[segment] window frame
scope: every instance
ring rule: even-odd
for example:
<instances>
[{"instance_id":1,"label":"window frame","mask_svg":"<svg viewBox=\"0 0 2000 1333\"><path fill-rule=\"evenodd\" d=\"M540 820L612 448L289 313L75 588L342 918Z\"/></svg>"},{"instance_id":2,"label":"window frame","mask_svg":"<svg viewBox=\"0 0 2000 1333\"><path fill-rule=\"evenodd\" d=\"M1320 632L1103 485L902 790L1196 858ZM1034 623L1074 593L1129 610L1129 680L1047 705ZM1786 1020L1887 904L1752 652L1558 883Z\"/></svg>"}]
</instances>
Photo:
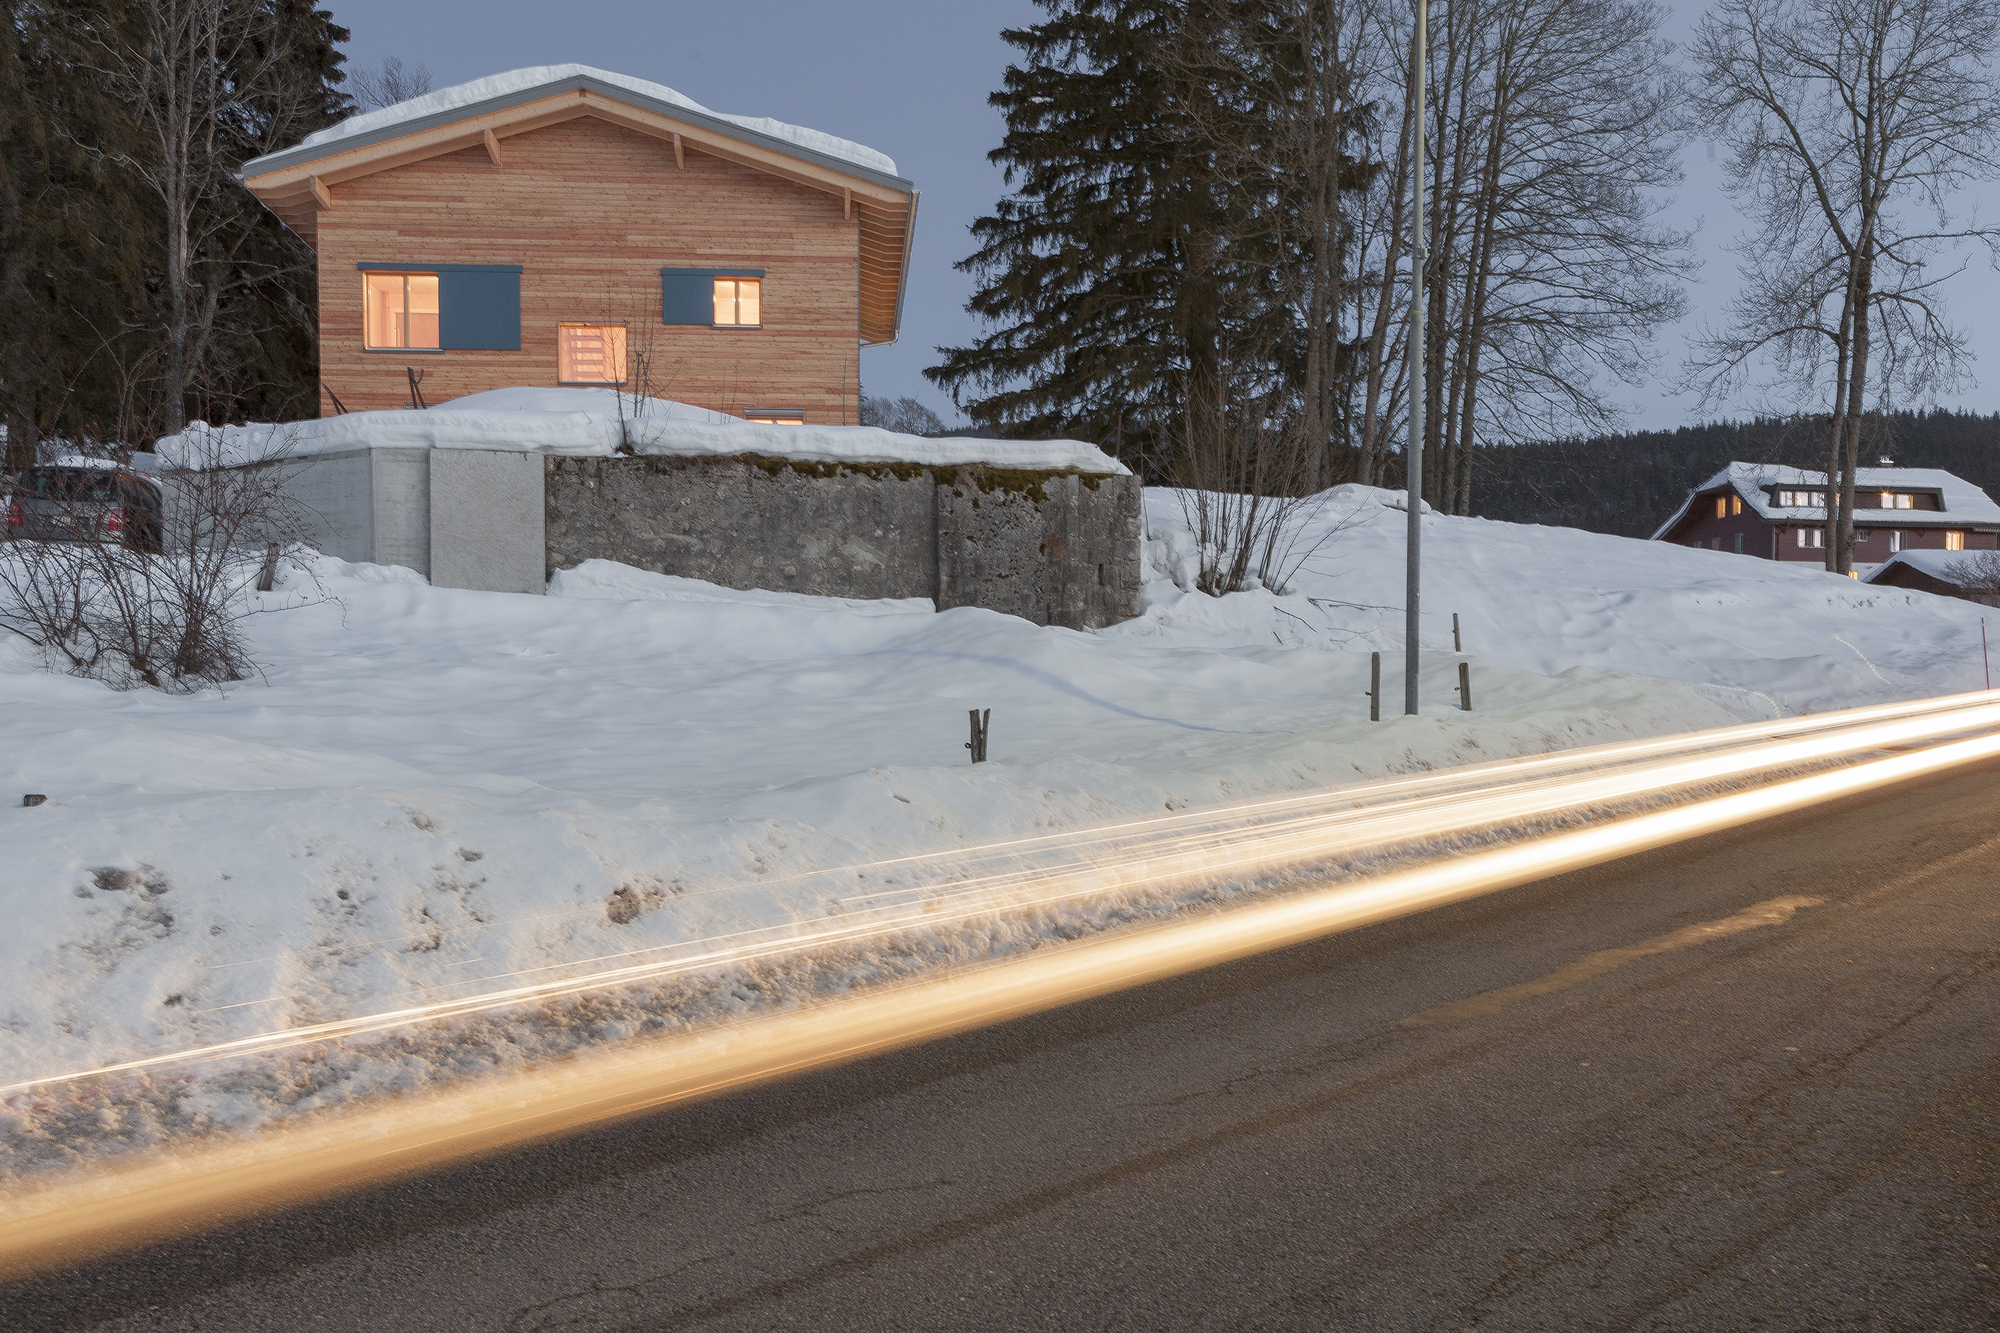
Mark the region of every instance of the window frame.
<instances>
[{"instance_id":1,"label":"window frame","mask_svg":"<svg viewBox=\"0 0 2000 1333\"><path fill-rule=\"evenodd\" d=\"M759 424L784 425L804 425L806 413L804 408L776 407L747 407L742 409L742 417L748 422Z\"/></svg>"},{"instance_id":2,"label":"window frame","mask_svg":"<svg viewBox=\"0 0 2000 1333\"><path fill-rule=\"evenodd\" d=\"M407 268L364 267L360 271L363 286L361 350L365 353L394 353L439 354L444 351L442 333L443 284L439 269L412 266ZM403 301L402 321L406 345L370 345L370 285L372 280L385 277L402 278ZM410 295L409 278L426 276L438 284L438 344L431 346L407 346L410 320L409 305Z\"/></svg>"},{"instance_id":3,"label":"window frame","mask_svg":"<svg viewBox=\"0 0 2000 1333\"><path fill-rule=\"evenodd\" d=\"M741 265L722 267L684 267L668 266L660 268L661 292L660 318L662 325L670 328L745 329L763 328L761 290L760 286L760 323L756 325L717 325L714 321L714 284L717 279L755 279L761 284L767 277L766 269ZM695 305L695 291L699 292L699 306Z\"/></svg>"},{"instance_id":4,"label":"window frame","mask_svg":"<svg viewBox=\"0 0 2000 1333\"><path fill-rule=\"evenodd\" d=\"M629 375L629 361L627 357L629 330L627 322L599 320L592 321L574 320L557 321L557 345L558 361L556 382L558 387L600 388L606 387L619 388L630 382L624 375L615 380L589 380L567 379L563 377L564 363L567 353L563 331L569 329L617 329L619 333L617 350L622 369Z\"/></svg>"},{"instance_id":5,"label":"window frame","mask_svg":"<svg viewBox=\"0 0 2000 1333\"><path fill-rule=\"evenodd\" d=\"M757 300L758 320L753 323L739 321L728 323L715 321L711 327L726 329L760 329L764 327L763 316L762 284L765 278L761 275L718 273L711 277L711 303L712 309L720 284L725 283L737 284L737 290L732 298L736 312L740 317L742 305L741 283L754 283L757 287Z\"/></svg>"}]
</instances>

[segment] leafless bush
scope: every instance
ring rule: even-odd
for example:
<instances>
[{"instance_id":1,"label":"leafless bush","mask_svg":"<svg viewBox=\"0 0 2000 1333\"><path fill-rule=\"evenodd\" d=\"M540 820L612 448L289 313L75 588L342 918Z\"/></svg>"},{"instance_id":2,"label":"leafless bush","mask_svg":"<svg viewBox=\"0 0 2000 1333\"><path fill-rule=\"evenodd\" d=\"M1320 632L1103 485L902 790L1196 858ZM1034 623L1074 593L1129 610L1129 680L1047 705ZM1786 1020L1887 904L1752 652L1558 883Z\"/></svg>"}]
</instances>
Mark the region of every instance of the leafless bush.
<instances>
[{"instance_id":1,"label":"leafless bush","mask_svg":"<svg viewBox=\"0 0 2000 1333\"><path fill-rule=\"evenodd\" d=\"M1189 392L1189 407L1176 446L1176 478L1185 521L1199 549L1198 589L1215 597L1260 586L1280 595L1298 569L1337 535L1343 523L1329 527L1317 523L1328 494L1314 491L1318 441L1306 419L1267 401L1254 401L1248 411L1230 410L1198 389Z\"/></svg>"},{"instance_id":2,"label":"leafless bush","mask_svg":"<svg viewBox=\"0 0 2000 1333\"><path fill-rule=\"evenodd\" d=\"M261 572L268 544L292 545L307 533L309 515L287 486L304 464L287 456L289 440L275 432L270 446L247 460L226 453L221 432L198 425L178 437L179 457L156 478L163 492L158 551L116 537L85 541L11 540L0 546L0 625L34 644L53 668L125 688L144 685L165 690L189 690L245 677L255 667L243 634L244 621L266 608L246 593Z\"/></svg>"}]
</instances>

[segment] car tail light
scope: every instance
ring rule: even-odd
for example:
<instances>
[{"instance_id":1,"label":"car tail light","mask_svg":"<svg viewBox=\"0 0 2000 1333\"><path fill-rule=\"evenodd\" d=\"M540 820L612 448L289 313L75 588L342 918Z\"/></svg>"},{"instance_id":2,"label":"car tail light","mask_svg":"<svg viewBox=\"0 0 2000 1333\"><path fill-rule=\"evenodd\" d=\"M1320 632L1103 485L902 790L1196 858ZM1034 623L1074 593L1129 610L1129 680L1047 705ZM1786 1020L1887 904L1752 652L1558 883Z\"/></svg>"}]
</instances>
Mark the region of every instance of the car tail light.
<instances>
[{"instance_id":1,"label":"car tail light","mask_svg":"<svg viewBox=\"0 0 2000 1333\"><path fill-rule=\"evenodd\" d=\"M18 502L9 502L6 518L7 527L21 527L25 525L21 509Z\"/></svg>"},{"instance_id":2,"label":"car tail light","mask_svg":"<svg viewBox=\"0 0 2000 1333\"><path fill-rule=\"evenodd\" d=\"M105 518L105 527L108 532L116 533L122 531L125 525L125 515L123 509L112 509L107 512Z\"/></svg>"}]
</instances>

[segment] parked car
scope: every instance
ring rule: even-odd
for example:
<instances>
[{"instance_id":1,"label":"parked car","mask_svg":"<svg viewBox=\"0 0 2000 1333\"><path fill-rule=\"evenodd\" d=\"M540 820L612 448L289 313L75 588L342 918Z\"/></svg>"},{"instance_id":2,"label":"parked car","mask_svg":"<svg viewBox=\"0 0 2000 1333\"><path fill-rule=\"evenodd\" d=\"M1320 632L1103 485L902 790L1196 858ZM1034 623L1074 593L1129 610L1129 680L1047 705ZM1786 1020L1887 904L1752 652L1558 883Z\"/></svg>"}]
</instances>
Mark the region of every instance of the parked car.
<instances>
[{"instance_id":1,"label":"parked car","mask_svg":"<svg viewBox=\"0 0 2000 1333\"><path fill-rule=\"evenodd\" d=\"M6 536L13 540L96 542L118 541L139 552L158 554L162 549L162 495L159 483L137 471L105 461L77 460L27 467L14 479L12 496L6 507Z\"/></svg>"}]
</instances>

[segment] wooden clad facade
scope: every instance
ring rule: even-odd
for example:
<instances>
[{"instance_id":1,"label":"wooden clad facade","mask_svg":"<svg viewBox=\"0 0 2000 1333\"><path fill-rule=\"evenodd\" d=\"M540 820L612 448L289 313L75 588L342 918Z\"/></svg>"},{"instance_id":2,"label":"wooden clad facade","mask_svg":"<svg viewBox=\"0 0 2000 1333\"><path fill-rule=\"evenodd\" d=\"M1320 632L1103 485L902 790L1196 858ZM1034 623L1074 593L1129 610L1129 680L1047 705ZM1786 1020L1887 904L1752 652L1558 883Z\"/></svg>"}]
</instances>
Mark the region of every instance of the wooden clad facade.
<instances>
[{"instance_id":1,"label":"wooden clad facade","mask_svg":"<svg viewBox=\"0 0 2000 1333\"><path fill-rule=\"evenodd\" d=\"M412 370L430 404L499 386L557 386L560 325L624 325L627 362L643 363L649 393L741 416L754 409L797 413L810 424L854 424L858 419L859 346L894 338L916 198L909 185L753 135L736 135L603 94L591 84L361 142L274 155L272 170L246 176L246 184L316 248L318 260L322 413L408 406ZM462 265L519 271L518 349L468 351L364 348L363 273L387 267L416 273ZM746 272L761 277L761 324L752 328L663 321L662 271Z\"/></svg>"}]
</instances>

